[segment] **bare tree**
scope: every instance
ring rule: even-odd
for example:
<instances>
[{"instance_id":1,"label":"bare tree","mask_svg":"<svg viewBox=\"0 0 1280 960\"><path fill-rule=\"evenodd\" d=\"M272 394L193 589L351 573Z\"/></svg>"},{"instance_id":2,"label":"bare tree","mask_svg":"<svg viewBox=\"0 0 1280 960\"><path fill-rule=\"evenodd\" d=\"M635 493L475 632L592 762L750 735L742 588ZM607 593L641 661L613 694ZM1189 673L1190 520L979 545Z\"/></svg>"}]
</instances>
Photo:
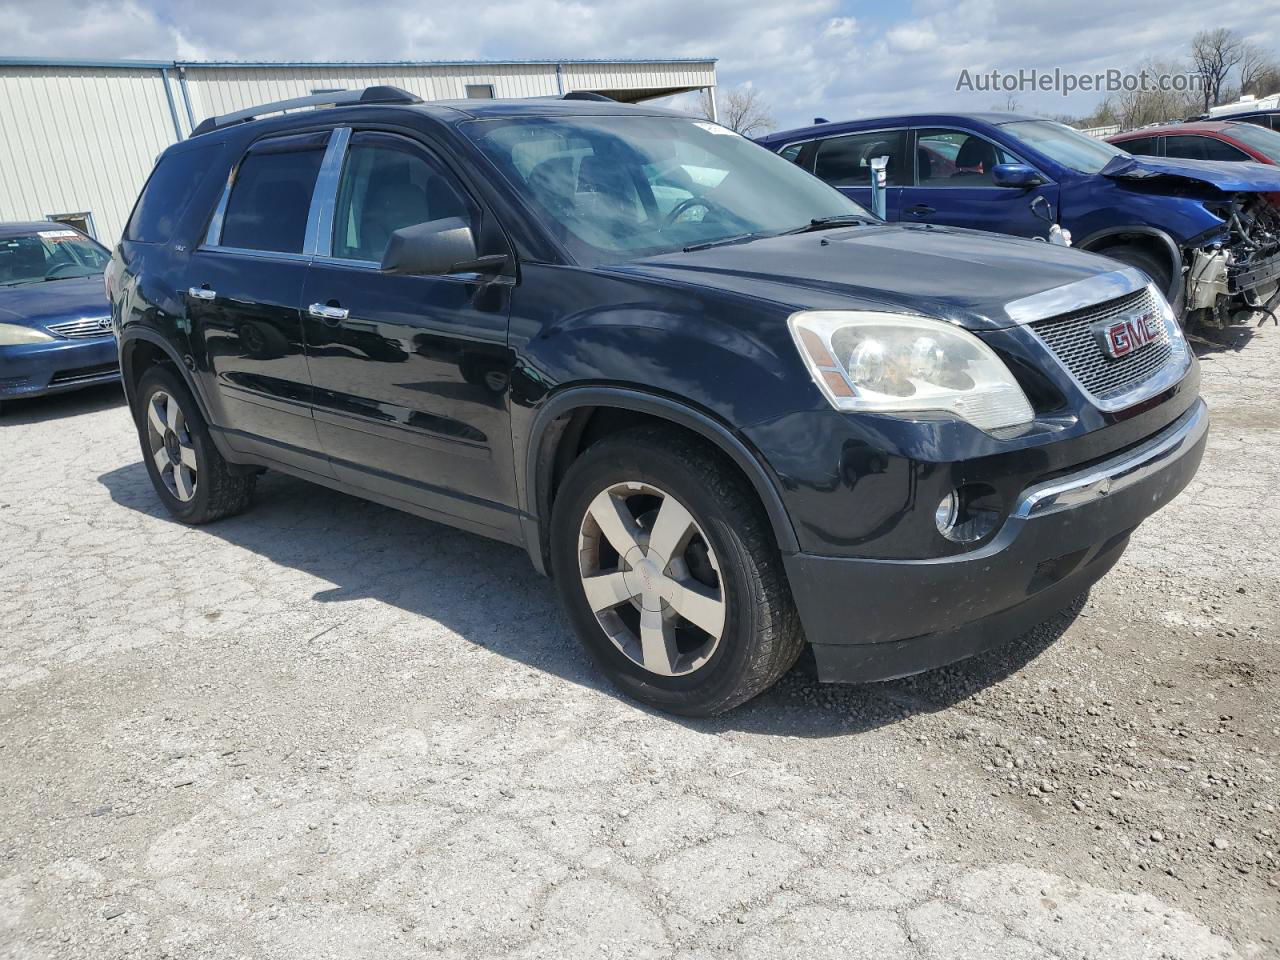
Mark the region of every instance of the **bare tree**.
<instances>
[{"instance_id":1,"label":"bare tree","mask_svg":"<svg viewBox=\"0 0 1280 960\"><path fill-rule=\"evenodd\" d=\"M1022 105L1015 93L1011 92L1006 95L1004 102L993 105L992 110L1013 113L1019 113L1022 109Z\"/></svg>"},{"instance_id":2,"label":"bare tree","mask_svg":"<svg viewBox=\"0 0 1280 960\"><path fill-rule=\"evenodd\" d=\"M1271 53L1252 43L1245 42L1242 46L1241 57L1239 63L1240 94L1253 94L1259 96L1265 96L1273 91L1270 85L1275 83L1276 76L1280 71L1280 67Z\"/></svg>"},{"instance_id":3,"label":"bare tree","mask_svg":"<svg viewBox=\"0 0 1280 960\"><path fill-rule=\"evenodd\" d=\"M1203 104L1205 112L1211 106L1221 102L1223 88L1231 72L1244 56L1244 43L1235 31L1225 28L1200 31L1192 38L1191 51L1194 67L1203 84Z\"/></svg>"},{"instance_id":4,"label":"bare tree","mask_svg":"<svg viewBox=\"0 0 1280 960\"><path fill-rule=\"evenodd\" d=\"M1197 111L1199 104L1194 94L1169 90L1149 89L1138 89L1130 91L1123 91L1107 98L1103 105L1116 117L1110 122L1119 124L1126 129L1131 129L1145 125L1179 120ZM1135 72L1145 72L1151 75L1172 75L1184 72L1186 67L1175 62L1149 58L1141 63Z\"/></svg>"},{"instance_id":5,"label":"bare tree","mask_svg":"<svg viewBox=\"0 0 1280 960\"><path fill-rule=\"evenodd\" d=\"M725 91L717 100L718 122L747 137L764 133L774 129L776 125L769 108L760 95L758 90L751 85ZM701 109L702 115L710 119L712 115L711 91L703 90Z\"/></svg>"}]
</instances>

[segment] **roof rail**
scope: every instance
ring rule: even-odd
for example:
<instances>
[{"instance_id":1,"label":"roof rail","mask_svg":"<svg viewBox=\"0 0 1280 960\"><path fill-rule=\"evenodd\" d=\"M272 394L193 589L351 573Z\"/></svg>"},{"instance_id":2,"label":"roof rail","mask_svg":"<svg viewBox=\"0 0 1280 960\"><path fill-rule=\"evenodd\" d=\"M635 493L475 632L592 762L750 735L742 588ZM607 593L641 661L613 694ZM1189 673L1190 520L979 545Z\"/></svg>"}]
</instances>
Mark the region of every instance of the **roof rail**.
<instances>
[{"instance_id":1,"label":"roof rail","mask_svg":"<svg viewBox=\"0 0 1280 960\"><path fill-rule=\"evenodd\" d=\"M191 137L200 135L240 123L251 121L265 115L309 107L350 105L355 104L410 104L423 102L419 97L398 87L387 85L376 85L357 91L342 90L269 103L222 115L210 117L204 120L191 131Z\"/></svg>"},{"instance_id":2,"label":"roof rail","mask_svg":"<svg viewBox=\"0 0 1280 960\"><path fill-rule=\"evenodd\" d=\"M615 102L612 98L599 93L583 90L566 92L562 95L561 99L566 100L587 100L592 101Z\"/></svg>"}]
</instances>

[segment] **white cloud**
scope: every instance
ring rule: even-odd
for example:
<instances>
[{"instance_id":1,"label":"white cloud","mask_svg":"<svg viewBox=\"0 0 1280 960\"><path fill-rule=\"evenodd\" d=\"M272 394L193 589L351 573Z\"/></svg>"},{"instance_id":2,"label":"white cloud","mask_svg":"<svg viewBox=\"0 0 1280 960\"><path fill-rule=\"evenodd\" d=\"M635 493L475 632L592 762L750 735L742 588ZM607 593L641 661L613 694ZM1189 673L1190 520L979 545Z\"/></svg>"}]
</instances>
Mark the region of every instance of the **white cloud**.
<instances>
[{"instance_id":1,"label":"white cloud","mask_svg":"<svg viewBox=\"0 0 1280 960\"><path fill-rule=\"evenodd\" d=\"M823 28L823 37L830 39L847 39L853 37L858 28L858 20L853 17L846 16L829 19Z\"/></svg>"}]
</instances>

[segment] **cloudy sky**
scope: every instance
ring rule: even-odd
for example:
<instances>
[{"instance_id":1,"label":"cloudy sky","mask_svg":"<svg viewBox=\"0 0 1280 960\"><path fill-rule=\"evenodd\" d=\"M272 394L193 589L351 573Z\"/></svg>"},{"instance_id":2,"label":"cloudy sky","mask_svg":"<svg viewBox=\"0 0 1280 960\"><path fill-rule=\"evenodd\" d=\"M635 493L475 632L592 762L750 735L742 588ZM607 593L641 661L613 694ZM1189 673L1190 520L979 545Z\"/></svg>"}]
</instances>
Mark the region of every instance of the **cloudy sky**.
<instances>
[{"instance_id":1,"label":"cloudy sky","mask_svg":"<svg viewBox=\"0 0 1280 960\"><path fill-rule=\"evenodd\" d=\"M956 91L960 71L1054 69L1086 73L1131 67L1147 57L1181 57L1196 30L1227 26L1280 53L1280 4L1264 0L1125 0L1003 0L697 0L484 0L472 4L431 0L61 0L0 0L0 55L111 58L350 60L373 59L577 58L718 56L721 86L754 85L769 104L779 126L792 126L822 115L833 119L932 108L987 109L1004 102L1004 94ZM1099 95L1079 94L1065 100L1051 93L1019 93L1022 108L1040 113L1088 113Z\"/></svg>"}]
</instances>

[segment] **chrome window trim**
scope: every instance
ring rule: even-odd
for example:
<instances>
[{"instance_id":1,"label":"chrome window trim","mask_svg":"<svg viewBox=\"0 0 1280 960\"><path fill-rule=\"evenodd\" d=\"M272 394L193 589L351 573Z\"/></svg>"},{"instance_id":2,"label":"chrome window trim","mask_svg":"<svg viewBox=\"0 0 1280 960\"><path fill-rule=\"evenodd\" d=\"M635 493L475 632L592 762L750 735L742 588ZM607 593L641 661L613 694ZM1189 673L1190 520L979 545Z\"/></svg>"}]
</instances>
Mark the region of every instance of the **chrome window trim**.
<instances>
[{"instance_id":1,"label":"chrome window trim","mask_svg":"<svg viewBox=\"0 0 1280 960\"><path fill-rule=\"evenodd\" d=\"M313 258L310 254L266 250L206 244L199 248L200 252L208 253L229 254L252 257L257 259L276 260L281 260L293 262L311 262Z\"/></svg>"},{"instance_id":2,"label":"chrome window trim","mask_svg":"<svg viewBox=\"0 0 1280 960\"><path fill-rule=\"evenodd\" d=\"M1025 325L1100 304L1141 290L1148 285L1148 279L1135 268L1128 267L1095 275L1071 283L1009 302L1004 305L1005 314L1016 324Z\"/></svg>"},{"instance_id":3,"label":"chrome window trim","mask_svg":"<svg viewBox=\"0 0 1280 960\"><path fill-rule=\"evenodd\" d=\"M320 167L309 210L306 234L304 238L304 252L314 256L327 256L331 253L333 226L338 188L352 131L351 127L336 127L333 131Z\"/></svg>"}]
</instances>

